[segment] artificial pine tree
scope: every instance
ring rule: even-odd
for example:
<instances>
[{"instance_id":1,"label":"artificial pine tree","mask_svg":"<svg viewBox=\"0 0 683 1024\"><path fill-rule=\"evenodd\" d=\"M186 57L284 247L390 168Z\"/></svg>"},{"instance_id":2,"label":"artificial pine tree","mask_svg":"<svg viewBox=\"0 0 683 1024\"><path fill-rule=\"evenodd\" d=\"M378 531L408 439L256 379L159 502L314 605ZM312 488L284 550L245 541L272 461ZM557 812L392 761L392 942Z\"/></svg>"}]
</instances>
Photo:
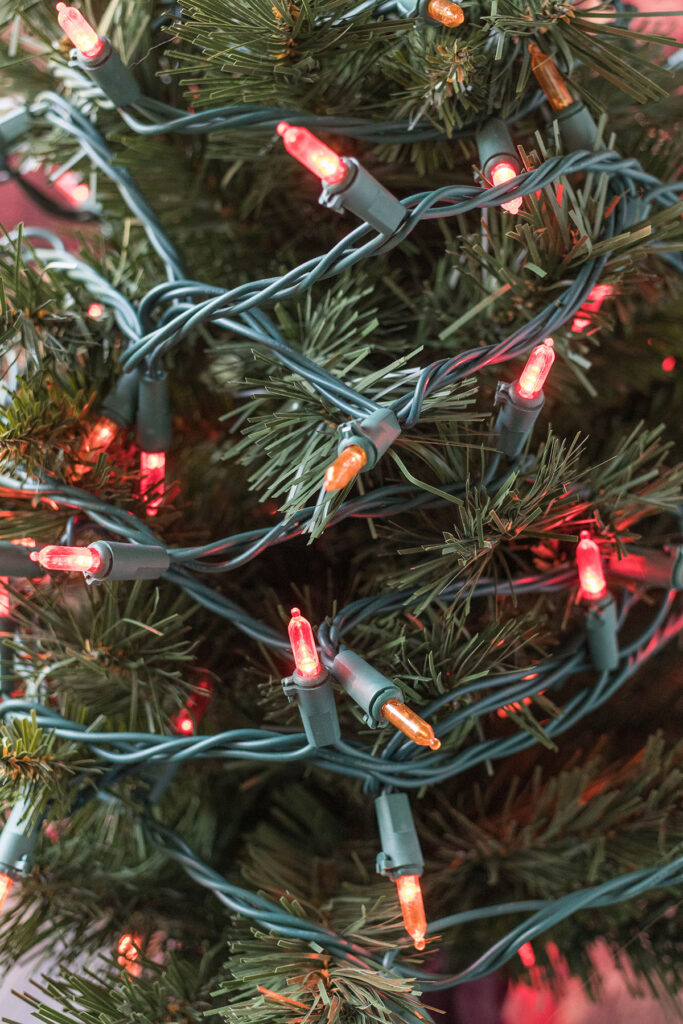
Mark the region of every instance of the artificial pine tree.
<instances>
[{"instance_id":1,"label":"artificial pine tree","mask_svg":"<svg viewBox=\"0 0 683 1024\"><path fill-rule=\"evenodd\" d=\"M526 975L525 945L551 976L556 950L587 979L592 938L626 947L637 973L674 991L681 983L679 934L669 912L683 877L677 639L683 627L680 430L681 290L681 98L665 38L644 36L631 6L511 0L483 3L329 0L84 0L82 9L2 0L3 85L18 102L0 122L0 153L8 175L61 218L77 249L32 224L5 234L0 248L3 384L0 430L2 657L2 893L0 957L5 966L36 950L63 964L28 997L38 1020L103 1024L218 1021L412 1024L429 1018L432 993L499 970ZM29 176L30 162L78 184L59 203Z\"/></svg>"}]
</instances>

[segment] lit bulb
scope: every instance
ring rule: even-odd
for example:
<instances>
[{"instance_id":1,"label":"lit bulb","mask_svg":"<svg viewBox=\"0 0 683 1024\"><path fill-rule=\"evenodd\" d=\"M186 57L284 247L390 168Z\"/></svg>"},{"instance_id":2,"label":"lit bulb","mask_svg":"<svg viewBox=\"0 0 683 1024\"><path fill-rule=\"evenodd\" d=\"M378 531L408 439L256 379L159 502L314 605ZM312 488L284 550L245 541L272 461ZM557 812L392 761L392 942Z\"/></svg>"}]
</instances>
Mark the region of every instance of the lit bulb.
<instances>
[{"instance_id":1,"label":"lit bulb","mask_svg":"<svg viewBox=\"0 0 683 1024\"><path fill-rule=\"evenodd\" d=\"M30 559L48 570L72 572L80 571L86 573L95 573L102 567L102 558L97 550L89 547L73 547L53 545L49 545L30 553Z\"/></svg>"},{"instance_id":2,"label":"lit bulb","mask_svg":"<svg viewBox=\"0 0 683 1024\"><path fill-rule=\"evenodd\" d=\"M207 680L202 680L199 684L197 692L192 693L189 697L184 708L177 712L171 722L172 727L177 734L186 736L193 735L196 727L201 720L212 699L213 693L213 685Z\"/></svg>"},{"instance_id":3,"label":"lit bulb","mask_svg":"<svg viewBox=\"0 0 683 1024\"><path fill-rule=\"evenodd\" d=\"M381 715L417 745L430 747L434 752L441 748L441 742L435 735L431 726L411 709L400 701L393 699L388 701L382 706Z\"/></svg>"},{"instance_id":4,"label":"lit bulb","mask_svg":"<svg viewBox=\"0 0 683 1024\"><path fill-rule=\"evenodd\" d=\"M0 872L0 913L1 915L5 903L13 884L13 879L8 875Z\"/></svg>"},{"instance_id":5,"label":"lit bulb","mask_svg":"<svg viewBox=\"0 0 683 1024\"><path fill-rule=\"evenodd\" d=\"M353 444L347 447L339 454L331 465L327 468L324 479L324 490L328 492L340 490L353 480L367 463L367 454L360 446Z\"/></svg>"},{"instance_id":6,"label":"lit bulb","mask_svg":"<svg viewBox=\"0 0 683 1024\"><path fill-rule=\"evenodd\" d=\"M529 45L532 70L553 111L559 112L571 105L574 101L561 73L550 57L542 52L538 46L533 43Z\"/></svg>"},{"instance_id":7,"label":"lit bulb","mask_svg":"<svg viewBox=\"0 0 683 1024\"><path fill-rule=\"evenodd\" d=\"M523 399L533 399L539 396L555 359L554 343L552 338L546 338L541 345L535 347L530 354L523 372L516 384L516 391Z\"/></svg>"},{"instance_id":8,"label":"lit bulb","mask_svg":"<svg viewBox=\"0 0 683 1024\"><path fill-rule=\"evenodd\" d=\"M456 3L451 0L429 0L426 10L429 17L446 27L457 27L464 22L464 13L461 7Z\"/></svg>"},{"instance_id":9,"label":"lit bulb","mask_svg":"<svg viewBox=\"0 0 683 1024\"><path fill-rule=\"evenodd\" d=\"M598 545L592 538L588 530L583 530L580 535L580 539L576 551L576 557L582 597L589 600L598 600L606 594L606 585L602 562Z\"/></svg>"},{"instance_id":10,"label":"lit bulb","mask_svg":"<svg viewBox=\"0 0 683 1024\"><path fill-rule=\"evenodd\" d=\"M277 126L277 133L281 136L286 149L290 154L325 183L330 185L341 182L346 176L347 170L343 160L332 150L315 136L307 128L292 126L285 122L280 122Z\"/></svg>"},{"instance_id":11,"label":"lit bulb","mask_svg":"<svg viewBox=\"0 0 683 1024\"><path fill-rule=\"evenodd\" d=\"M8 618L11 613L10 597L8 588L9 582L9 578L4 576L0 578L0 618Z\"/></svg>"},{"instance_id":12,"label":"lit bulb","mask_svg":"<svg viewBox=\"0 0 683 1024\"><path fill-rule=\"evenodd\" d=\"M611 295L613 290L612 286L608 284L599 284L593 287L587 298L582 304L574 318L571 325L571 331L575 333L585 330L591 323L591 318L585 314L597 313L605 299Z\"/></svg>"},{"instance_id":13,"label":"lit bulb","mask_svg":"<svg viewBox=\"0 0 683 1024\"><path fill-rule=\"evenodd\" d=\"M322 667L319 658L311 626L308 620L302 616L299 608L292 608L290 621L288 627L289 638L294 656L297 672L303 679L314 679L322 673Z\"/></svg>"},{"instance_id":14,"label":"lit bulb","mask_svg":"<svg viewBox=\"0 0 683 1024\"><path fill-rule=\"evenodd\" d=\"M505 183L518 176L518 170L510 163L504 161L495 165L490 174L491 180L494 187ZM518 197L502 204L502 208L511 214L517 214L522 205L523 197Z\"/></svg>"},{"instance_id":15,"label":"lit bulb","mask_svg":"<svg viewBox=\"0 0 683 1024\"><path fill-rule=\"evenodd\" d=\"M80 476L90 472L100 453L105 452L109 447L117 434L119 427L114 421L106 417L100 417L90 430L84 439L78 456L83 461L74 467L75 473Z\"/></svg>"},{"instance_id":16,"label":"lit bulb","mask_svg":"<svg viewBox=\"0 0 683 1024\"><path fill-rule=\"evenodd\" d=\"M104 307L99 303L93 303L88 306L87 315L92 319L98 319L102 317L104 312Z\"/></svg>"},{"instance_id":17,"label":"lit bulb","mask_svg":"<svg viewBox=\"0 0 683 1024\"><path fill-rule=\"evenodd\" d=\"M530 968L534 966L536 962L534 951L531 942L527 942L520 946L517 952L524 966Z\"/></svg>"},{"instance_id":18,"label":"lit bulb","mask_svg":"<svg viewBox=\"0 0 683 1024\"><path fill-rule=\"evenodd\" d=\"M156 515L164 497L165 471L166 456L164 452L150 452L140 451L140 495L146 499L146 514L151 517Z\"/></svg>"},{"instance_id":19,"label":"lit bulb","mask_svg":"<svg viewBox=\"0 0 683 1024\"><path fill-rule=\"evenodd\" d=\"M415 875L404 875L395 879L405 928L412 939L416 949L423 950L426 944L425 940L427 925L419 876Z\"/></svg>"},{"instance_id":20,"label":"lit bulb","mask_svg":"<svg viewBox=\"0 0 683 1024\"><path fill-rule=\"evenodd\" d=\"M139 977L142 972L141 955L142 937L137 934L124 934L120 939L117 946L117 963L122 967L133 977Z\"/></svg>"},{"instance_id":21,"label":"lit bulb","mask_svg":"<svg viewBox=\"0 0 683 1024\"><path fill-rule=\"evenodd\" d=\"M104 42L78 9L69 6L61 2L56 5L59 25L82 56L89 58L95 58L101 53L104 47Z\"/></svg>"}]
</instances>

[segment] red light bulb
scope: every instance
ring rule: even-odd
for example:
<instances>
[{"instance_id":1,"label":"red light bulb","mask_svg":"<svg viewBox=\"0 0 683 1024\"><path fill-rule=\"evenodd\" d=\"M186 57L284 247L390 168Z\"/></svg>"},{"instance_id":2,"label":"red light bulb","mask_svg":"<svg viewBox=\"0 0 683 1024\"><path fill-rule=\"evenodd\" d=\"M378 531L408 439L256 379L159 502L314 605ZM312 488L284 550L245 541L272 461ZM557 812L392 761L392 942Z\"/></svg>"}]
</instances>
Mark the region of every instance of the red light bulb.
<instances>
[{"instance_id":1,"label":"red light bulb","mask_svg":"<svg viewBox=\"0 0 683 1024\"><path fill-rule=\"evenodd\" d=\"M520 946L517 952L524 966L530 968L534 966L536 962L536 960L532 945L529 941Z\"/></svg>"},{"instance_id":2,"label":"red light bulb","mask_svg":"<svg viewBox=\"0 0 683 1024\"><path fill-rule=\"evenodd\" d=\"M292 126L285 122L280 122L277 126L277 132L281 137L288 152L326 184L335 184L340 182L345 178L347 171L345 164L337 154L315 136L307 128Z\"/></svg>"},{"instance_id":3,"label":"red light bulb","mask_svg":"<svg viewBox=\"0 0 683 1024\"><path fill-rule=\"evenodd\" d=\"M164 452L150 452L140 451L140 490L141 496L147 499L146 510L147 515L151 517L156 515L164 497L165 471L166 456Z\"/></svg>"},{"instance_id":4,"label":"red light bulb","mask_svg":"<svg viewBox=\"0 0 683 1024\"><path fill-rule=\"evenodd\" d=\"M290 621L288 627L288 632L298 674L304 679L313 679L322 673L322 668L319 658L310 622L302 616L299 608L292 608Z\"/></svg>"},{"instance_id":5,"label":"red light bulb","mask_svg":"<svg viewBox=\"0 0 683 1024\"><path fill-rule=\"evenodd\" d=\"M5 903L13 884L13 879L8 875L0 872L0 913L1 915Z\"/></svg>"},{"instance_id":6,"label":"red light bulb","mask_svg":"<svg viewBox=\"0 0 683 1024\"><path fill-rule=\"evenodd\" d=\"M405 928L412 939L416 950L423 950L426 944L425 940L427 925L419 876L415 875L404 875L395 879Z\"/></svg>"},{"instance_id":7,"label":"red light bulb","mask_svg":"<svg viewBox=\"0 0 683 1024\"><path fill-rule=\"evenodd\" d=\"M516 177L519 172L511 163L504 161L495 165L490 173L493 186L497 186L509 181ZM523 197L518 197L502 204L502 208L511 214L518 213L523 201Z\"/></svg>"},{"instance_id":8,"label":"red light bulb","mask_svg":"<svg viewBox=\"0 0 683 1024\"><path fill-rule=\"evenodd\" d=\"M59 25L82 56L89 58L95 58L101 53L104 47L104 41L87 21L79 10L60 1L56 6Z\"/></svg>"},{"instance_id":9,"label":"red light bulb","mask_svg":"<svg viewBox=\"0 0 683 1024\"><path fill-rule=\"evenodd\" d=\"M580 535L580 539L576 551L576 557L582 597L589 600L597 600L603 597L607 590L600 552L597 544L592 538L588 530L583 530Z\"/></svg>"},{"instance_id":10,"label":"red light bulb","mask_svg":"<svg viewBox=\"0 0 683 1024\"><path fill-rule=\"evenodd\" d=\"M576 333L581 332L590 326L591 322L590 314L598 312L605 299L611 295L613 291L613 287L608 284L599 284L593 287L593 288L575 316L571 325L571 332Z\"/></svg>"},{"instance_id":11,"label":"red light bulb","mask_svg":"<svg viewBox=\"0 0 683 1024\"><path fill-rule=\"evenodd\" d=\"M212 699L213 693L213 685L207 680L202 680L198 686L198 692L192 693L189 697L185 707L176 713L172 720L172 727L176 733L186 736L193 735L196 727L203 717Z\"/></svg>"},{"instance_id":12,"label":"red light bulb","mask_svg":"<svg viewBox=\"0 0 683 1024\"><path fill-rule=\"evenodd\" d=\"M11 612L10 597L8 588L9 582L9 577L0 577L0 618L8 618Z\"/></svg>"},{"instance_id":13,"label":"red light bulb","mask_svg":"<svg viewBox=\"0 0 683 1024\"><path fill-rule=\"evenodd\" d=\"M94 573L102 567L102 559L97 550L87 547L74 547L54 545L49 545L30 553L30 559L48 570L71 572L80 571L86 573Z\"/></svg>"},{"instance_id":14,"label":"red light bulb","mask_svg":"<svg viewBox=\"0 0 683 1024\"><path fill-rule=\"evenodd\" d=\"M546 338L543 343L532 350L522 374L516 384L516 391L523 399L534 399L541 393L542 389L555 358L553 338Z\"/></svg>"},{"instance_id":15,"label":"red light bulb","mask_svg":"<svg viewBox=\"0 0 683 1024\"><path fill-rule=\"evenodd\" d=\"M104 312L104 307L99 303L93 303L88 306L87 315L92 319L98 319L102 317Z\"/></svg>"}]
</instances>

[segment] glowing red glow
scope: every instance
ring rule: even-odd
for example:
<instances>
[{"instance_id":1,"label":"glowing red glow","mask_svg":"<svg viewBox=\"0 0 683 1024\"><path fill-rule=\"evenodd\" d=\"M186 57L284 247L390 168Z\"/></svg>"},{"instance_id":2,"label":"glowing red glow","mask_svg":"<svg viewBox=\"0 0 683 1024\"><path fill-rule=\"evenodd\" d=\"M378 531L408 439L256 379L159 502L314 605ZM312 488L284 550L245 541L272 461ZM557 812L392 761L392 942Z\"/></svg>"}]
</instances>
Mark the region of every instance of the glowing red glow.
<instances>
[{"instance_id":1,"label":"glowing red glow","mask_svg":"<svg viewBox=\"0 0 683 1024\"><path fill-rule=\"evenodd\" d=\"M61 2L56 4L58 22L63 31L83 57L95 58L103 51L104 42L78 9Z\"/></svg>"},{"instance_id":2,"label":"glowing red glow","mask_svg":"<svg viewBox=\"0 0 683 1024\"><path fill-rule=\"evenodd\" d=\"M124 934L120 939L117 946L117 963L122 967L133 977L139 977L142 972L141 955L142 937L138 934Z\"/></svg>"},{"instance_id":3,"label":"glowing red glow","mask_svg":"<svg viewBox=\"0 0 683 1024\"><path fill-rule=\"evenodd\" d=\"M10 596L8 588L9 582L9 577L0 577L0 618L9 618L11 611Z\"/></svg>"},{"instance_id":4,"label":"glowing red glow","mask_svg":"<svg viewBox=\"0 0 683 1024\"><path fill-rule=\"evenodd\" d=\"M533 399L539 396L555 358L553 338L546 338L542 344L534 348L529 356L524 370L516 385L516 391L522 398Z\"/></svg>"},{"instance_id":5,"label":"glowing red glow","mask_svg":"<svg viewBox=\"0 0 683 1024\"><path fill-rule=\"evenodd\" d=\"M412 939L416 949L423 950L426 944L426 933L427 925L419 876L415 875L403 875L396 879L397 890L405 928Z\"/></svg>"},{"instance_id":6,"label":"glowing red glow","mask_svg":"<svg viewBox=\"0 0 683 1024\"><path fill-rule=\"evenodd\" d=\"M591 314L599 312L601 306L606 298L612 294L613 290L612 285L606 284L599 284L594 286L572 321L571 327L571 331L575 333L581 332L589 327L591 323Z\"/></svg>"},{"instance_id":7,"label":"glowing red glow","mask_svg":"<svg viewBox=\"0 0 683 1024\"><path fill-rule=\"evenodd\" d=\"M494 187L510 181L518 175L517 169L510 163L503 161L494 166L491 172L491 180ZM518 197L502 204L502 208L511 214L517 214L522 205L523 197Z\"/></svg>"},{"instance_id":8,"label":"glowing red glow","mask_svg":"<svg viewBox=\"0 0 683 1024\"><path fill-rule=\"evenodd\" d=\"M299 608L292 608L290 621L288 627L288 632L298 674L303 678L312 679L321 674L322 670L310 622L302 616Z\"/></svg>"},{"instance_id":9,"label":"glowing red glow","mask_svg":"<svg viewBox=\"0 0 683 1024\"><path fill-rule=\"evenodd\" d=\"M597 600L603 597L607 590L600 552L597 544L592 538L588 530L583 530L580 535L580 540L577 546L576 555L582 597L589 600Z\"/></svg>"},{"instance_id":10,"label":"glowing red glow","mask_svg":"<svg viewBox=\"0 0 683 1024\"><path fill-rule=\"evenodd\" d=\"M1 914L13 883L13 879L8 875L0 873L0 914Z\"/></svg>"},{"instance_id":11,"label":"glowing red glow","mask_svg":"<svg viewBox=\"0 0 683 1024\"><path fill-rule=\"evenodd\" d=\"M32 561L36 562L49 571L57 571L93 573L97 572L102 566L102 559L97 550L89 547L74 547L54 545L49 545L31 553L29 557Z\"/></svg>"},{"instance_id":12,"label":"glowing red glow","mask_svg":"<svg viewBox=\"0 0 683 1024\"><path fill-rule=\"evenodd\" d=\"M525 967L530 968L534 966L536 962L536 960L533 948L530 942L525 942L517 951L522 962Z\"/></svg>"},{"instance_id":13,"label":"glowing red glow","mask_svg":"<svg viewBox=\"0 0 683 1024\"><path fill-rule=\"evenodd\" d=\"M87 313L88 317L92 319L98 319L102 317L104 312L104 307L99 303L91 303L88 308Z\"/></svg>"},{"instance_id":14,"label":"glowing red glow","mask_svg":"<svg viewBox=\"0 0 683 1024\"><path fill-rule=\"evenodd\" d=\"M142 497L146 499L146 514L151 517L156 515L164 497L165 483L165 469L166 457L164 452L157 452L153 453L140 451L140 492Z\"/></svg>"},{"instance_id":15,"label":"glowing red glow","mask_svg":"<svg viewBox=\"0 0 683 1024\"><path fill-rule=\"evenodd\" d=\"M196 727L203 717L212 699L213 693L213 686L209 680L203 680L199 683L197 691L191 694L184 708L177 712L173 718L171 724L174 731L180 735L189 736L194 734Z\"/></svg>"},{"instance_id":16,"label":"glowing red glow","mask_svg":"<svg viewBox=\"0 0 683 1024\"><path fill-rule=\"evenodd\" d=\"M324 182L328 184L335 184L340 182L345 178L347 171L344 163L340 157L306 128L292 126L285 122L280 122L277 126L277 132L281 137L287 151L292 156Z\"/></svg>"},{"instance_id":17,"label":"glowing red glow","mask_svg":"<svg viewBox=\"0 0 683 1024\"><path fill-rule=\"evenodd\" d=\"M671 372L675 369L676 365L676 358L672 356L666 356L662 361L661 366L663 371L667 373Z\"/></svg>"}]
</instances>

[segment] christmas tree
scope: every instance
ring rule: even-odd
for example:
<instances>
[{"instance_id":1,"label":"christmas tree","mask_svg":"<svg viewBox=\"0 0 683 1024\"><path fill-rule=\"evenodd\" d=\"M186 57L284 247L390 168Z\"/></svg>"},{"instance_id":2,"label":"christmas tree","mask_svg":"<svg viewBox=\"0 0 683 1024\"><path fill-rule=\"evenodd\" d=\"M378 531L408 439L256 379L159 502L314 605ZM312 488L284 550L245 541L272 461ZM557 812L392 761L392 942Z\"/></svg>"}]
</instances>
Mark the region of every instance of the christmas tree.
<instances>
[{"instance_id":1,"label":"christmas tree","mask_svg":"<svg viewBox=\"0 0 683 1024\"><path fill-rule=\"evenodd\" d=\"M683 875L676 643L682 619L681 374L681 103L669 37L641 33L638 13L625 4L387 0L85 0L80 8L6 0L0 4L4 93L16 100L0 121L4 172L63 225L58 233L32 223L5 232L0 248L2 351L0 564L2 788L0 959L5 968L30 952L52 957L51 973L28 997L36 1019L60 1024L190 1022L405 1024L434 1019L437 994L499 970L526 978L532 963L550 980L559 959L590 981L589 943L598 936L629 952L630 971L674 992L681 983L680 941L671 912Z\"/></svg>"}]
</instances>

